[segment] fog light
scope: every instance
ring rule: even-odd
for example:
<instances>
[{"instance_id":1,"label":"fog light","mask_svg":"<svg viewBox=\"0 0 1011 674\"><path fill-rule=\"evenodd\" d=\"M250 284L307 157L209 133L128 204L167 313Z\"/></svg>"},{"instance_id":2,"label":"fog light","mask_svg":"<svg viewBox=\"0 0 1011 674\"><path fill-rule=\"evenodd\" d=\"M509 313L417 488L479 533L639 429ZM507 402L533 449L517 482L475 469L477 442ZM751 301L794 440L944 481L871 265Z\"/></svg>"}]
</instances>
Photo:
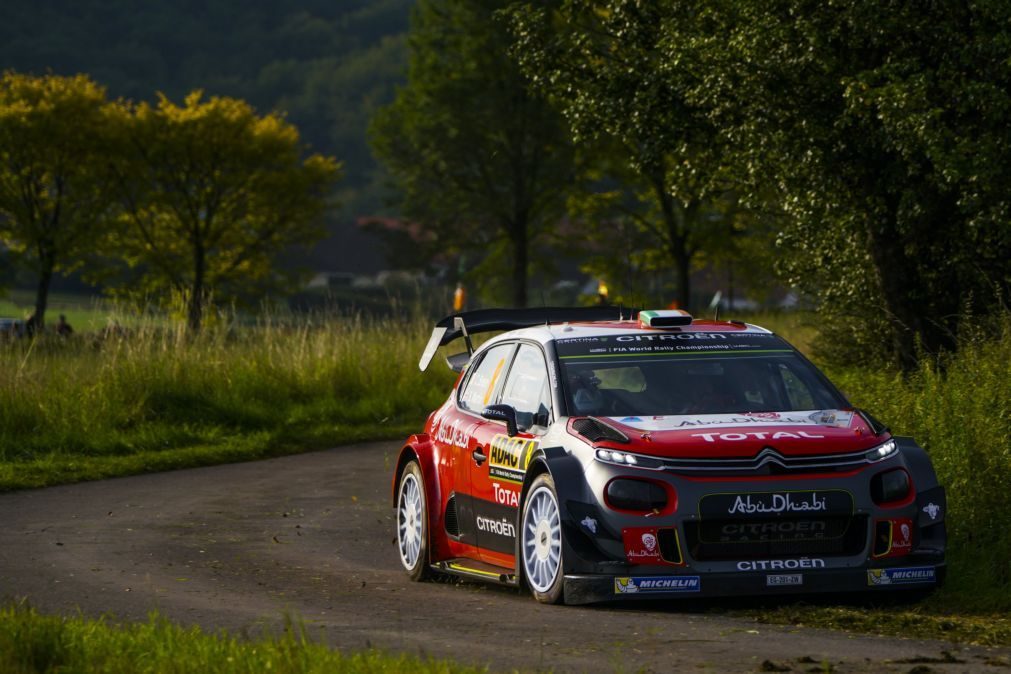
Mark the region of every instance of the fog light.
<instances>
[{"instance_id":1,"label":"fog light","mask_svg":"<svg viewBox=\"0 0 1011 674\"><path fill-rule=\"evenodd\" d=\"M871 481L871 495L874 502L879 505L904 500L909 494L911 484L909 477L904 469L895 469L875 475Z\"/></svg>"},{"instance_id":2,"label":"fog light","mask_svg":"<svg viewBox=\"0 0 1011 674\"><path fill-rule=\"evenodd\" d=\"M667 492L661 485L643 480L623 479L614 479L606 486L606 503L614 509L647 513L664 510L668 503Z\"/></svg>"}]
</instances>

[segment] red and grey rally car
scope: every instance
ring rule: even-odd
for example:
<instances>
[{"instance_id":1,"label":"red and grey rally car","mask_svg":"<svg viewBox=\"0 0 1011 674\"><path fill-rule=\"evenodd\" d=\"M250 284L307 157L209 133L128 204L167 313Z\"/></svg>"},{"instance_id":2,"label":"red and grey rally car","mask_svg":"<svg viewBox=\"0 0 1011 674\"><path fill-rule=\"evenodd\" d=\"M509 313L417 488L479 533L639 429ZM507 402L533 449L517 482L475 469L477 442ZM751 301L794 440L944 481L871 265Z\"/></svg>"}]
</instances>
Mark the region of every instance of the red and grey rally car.
<instances>
[{"instance_id":1,"label":"red and grey rally car","mask_svg":"<svg viewBox=\"0 0 1011 674\"><path fill-rule=\"evenodd\" d=\"M596 307L577 309L478 310L448 317L437 324L419 365L424 371L440 346L462 337L468 349L446 359L461 374L448 400L428 418L424 431L407 439L392 478L399 556L411 579L421 579L434 571L528 587L540 602L584 603L625 598L930 589L943 580L946 501L927 454L911 438L895 437L868 413L854 407L803 355L771 331L737 321L695 320L685 312ZM473 350L471 334L508 330Z\"/></svg>"}]
</instances>

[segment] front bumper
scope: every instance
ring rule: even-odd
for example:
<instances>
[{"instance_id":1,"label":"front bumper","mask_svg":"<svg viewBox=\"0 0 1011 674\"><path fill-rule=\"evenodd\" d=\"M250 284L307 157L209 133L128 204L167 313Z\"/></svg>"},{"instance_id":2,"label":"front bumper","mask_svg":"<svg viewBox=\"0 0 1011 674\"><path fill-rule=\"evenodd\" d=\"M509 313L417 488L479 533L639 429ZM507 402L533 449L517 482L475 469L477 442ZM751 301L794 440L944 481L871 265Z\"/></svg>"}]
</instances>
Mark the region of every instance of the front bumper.
<instances>
[{"instance_id":1,"label":"front bumper","mask_svg":"<svg viewBox=\"0 0 1011 674\"><path fill-rule=\"evenodd\" d=\"M583 604L614 601L653 599L674 600L707 597L775 596L818 593L884 592L910 590L929 590L942 585L946 571L945 563L924 563L907 558L901 566L825 569L794 571L720 573L695 573L689 570L667 575L640 575L620 576L567 574L564 579L565 604Z\"/></svg>"}]
</instances>

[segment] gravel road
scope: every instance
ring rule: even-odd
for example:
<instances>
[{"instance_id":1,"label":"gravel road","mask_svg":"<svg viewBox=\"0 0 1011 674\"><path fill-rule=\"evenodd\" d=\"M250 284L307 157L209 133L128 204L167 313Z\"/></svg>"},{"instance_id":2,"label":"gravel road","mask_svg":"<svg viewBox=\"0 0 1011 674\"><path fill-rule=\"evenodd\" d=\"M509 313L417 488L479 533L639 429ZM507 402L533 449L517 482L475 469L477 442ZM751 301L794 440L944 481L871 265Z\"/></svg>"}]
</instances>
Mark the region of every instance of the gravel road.
<instances>
[{"instance_id":1,"label":"gravel road","mask_svg":"<svg viewBox=\"0 0 1011 674\"><path fill-rule=\"evenodd\" d=\"M503 670L608 671L762 671L763 663L816 672L827 662L834 672L944 672L1009 671L1010 649L966 648L940 642L873 637L826 630L760 625L749 621L698 612L691 604L577 607L544 607L519 591L453 581L410 584L401 571L394 546L388 475L399 444L387 442L355 445L285 458L124 478L0 495L0 598L25 597L44 613L111 613L122 619L143 620L152 609L178 622L252 635L279 628L286 614L302 618L311 633L340 649L377 648L443 657ZM945 650L961 664L943 664Z\"/></svg>"}]
</instances>

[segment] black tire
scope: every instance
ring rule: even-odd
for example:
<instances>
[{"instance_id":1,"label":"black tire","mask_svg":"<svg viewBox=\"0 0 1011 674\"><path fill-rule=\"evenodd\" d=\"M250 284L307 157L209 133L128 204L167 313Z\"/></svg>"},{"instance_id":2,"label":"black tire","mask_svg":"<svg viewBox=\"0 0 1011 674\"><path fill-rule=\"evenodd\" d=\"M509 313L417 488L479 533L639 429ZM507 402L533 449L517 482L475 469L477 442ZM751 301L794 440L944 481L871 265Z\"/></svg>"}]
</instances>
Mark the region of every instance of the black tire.
<instances>
[{"instance_id":1,"label":"black tire","mask_svg":"<svg viewBox=\"0 0 1011 674\"><path fill-rule=\"evenodd\" d=\"M524 501L518 535L518 568L524 581L537 601L546 604L563 604L564 572L562 529L557 494L552 477L547 473L542 473L532 481Z\"/></svg>"},{"instance_id":2,"label":"black tire","mask_svg":"<svg viewBox=\"0 0 1011 674\"><path fill-rule=\"evenodd\" d=\"M427 495L423 476L417 460L412 460L405 465L398 482L396 509L396 543L401 563L411 580L420 581L428 578L431 574L429 563L429 525L427 512Z\"/></svg>"}]
</instances>

